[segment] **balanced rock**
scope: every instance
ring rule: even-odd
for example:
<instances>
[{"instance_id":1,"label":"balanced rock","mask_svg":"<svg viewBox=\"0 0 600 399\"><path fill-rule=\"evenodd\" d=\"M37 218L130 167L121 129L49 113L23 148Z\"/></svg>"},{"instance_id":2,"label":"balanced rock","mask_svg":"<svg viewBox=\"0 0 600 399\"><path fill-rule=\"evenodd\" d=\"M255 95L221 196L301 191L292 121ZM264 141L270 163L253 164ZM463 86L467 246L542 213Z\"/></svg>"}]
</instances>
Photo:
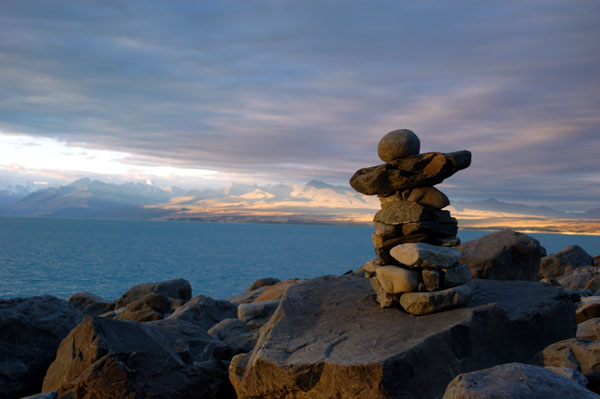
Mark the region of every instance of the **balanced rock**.
<instances>
[{"instance_id":1,"label":"balanced rock","mask_svg":"<svg viewBox=\"0 0 600 399\"><path fill-rule=\"evenodd\" d=\"M461 374L451 381L444 394L443 399L487 399L491 398L506 399L538 398L551 399L563 399L567 398L590 399L599 397L594 393L582 386L580 382L563 376L541 367L518 363L509 363L482 370Z\"/></svg>"},{"instance_id":2,"label":"balanced rock","mask_svg":"<svg viewBox=\"0 0 600 399\"><path fill-rule=\"evenodd\" d=\"M391 266L383 266L376 269L376 277L384 291L390 294L395 294L414 291L417 290L418 286L421 281L421 276L419 272L405 268L389 265Z\"/></svg>"},{"instance_id":3,"label":"balanced rock","mask_svg":"<svg viewBox=\"0 0 600 399\"><path fill-rule=\"evenodd\" d=\"M378 145L378 154L381 160L385 162L390 162L398 158L402 158L407 156L419 154L420 148L420 141L416 134L410 130L406 129L399 129L388 133L381 139Z\"/></svg>"},{"instance_id":4,"label":"balanced rock","mask_svg":"<svg viewBox=\"0 0 600 399\"><path fill-rule=\"evenodd\" d=\"M441 286L445 288L453 287L469 282L471 279L471 274L470 270L467 265L462 264L458 264L457 266L445 269L442 269L442 277Z\"/></svg>"},{"instance_id":5,"label":"balanced rock","mask_svg":"<svg viewBox=\"0 0 600 399\"><path fill-rule=\"evenodd\" d=\"M412 189L404 190L401 195L403 200L411 201L430 206L437 209L441 209L451 204L446 195L437 189L433 187L419 187ZM383 204L383 197L381 199Z\"/></svg>"},{"instance_id":6,"label":"balanced rock","mask_svg":"<svg viewBox=\"0 0 600 399\"><path fill-rule=\"evenodd\" d=\"M460 373L514 361L523 362L550 343L573 335L575 328L573 304L560 288L532 282L510 282L478 280L466 284L474 291L466 307L418 317L393 308L381 309L374 300L371 286L364 278L348 276L324 276L303 282L288 289L273 317L260 331L259 340L251 353L234 356L230 366L230 379L240 399L267 397L304 399L313 398L429 398L440 397L451 380Z\"/></svg>"},{"instance_id":7,"label":"balanced rock","mask_svg":"<svg viewBox=\"0 0 600 399\"><path fill-rule=\"evenodd\" d=\"M137 285L131 288L116 301L115 308L116 309L123 307L132 302L136 301L149 294L160 294L168 297L188 301L191 297L192 289L190 284L187 280L181 279L175 279L169 281L146 283Z\"/></svg>"},{"instance_id":8,"label":"balanced rock","mask_svg":"<svg viewBox=\"0 0 600 399\"><path fill-rule=\"evenodd\" d=\"M463 255L460 261L469 267L473 278L478 279L511 280L528 280L537 281L540 260L545 254L545 250L535 238L510 230L501 230L464 243L457 248Z\"/></svg>"},{"instance_id":9,"label":"balanced rock","mask_svg":"<svg viewBox=\"0 0 600 399\"><path fill-rule=\"evenodd\" d=\"M430 218L429 213L427 208L415 202L409 201L405 201L393 196L394 200L383 203L380 211L375 214L373 221L390 225L397 225L405 223L422 221Z\"/></svg>"},{"instance_id":10,"label":"balanced rock","mask_svg":"<svg viewBox=\"0 0 600 399\"><path fill-rule=\"evenodd\" d=\"M410 292L403 294L400 298L400 305L409 313L416 315L421 315L438 312L462 306L466 304L472 295L472 289L466 285L461 285L456 287L446 289L441 291L425 292Z\"/></svg>"},{"instance_id":11,"label":"balanced rock","mask_svg":"<svg viewBox=\"0 0 600 399\"><path fill-rule=\"evenodd\" d=\"M540 263L539 278L551 278L561 276L574 270L575 268L583 266L593 266L594 262L592 257L587 252L577 245L571 245L554 254L549 255L542 258Z\"/></svg>"},{"instance_id":12,"label":"balanced rock","mask_svg":"<svg viewBox=\"0 0 600 399\"><path fill-rule=\"evenodd\" d=\"M444 247L423 243L405 243L397 246L391 249L390 254L401 264L410 267L448 268L454 266L463 255L457 250L452 248Z\"/></svg>"},{"instance_id":13,"label":"balanced rock","mask_svg":"<svg viewBox=\"0 0 600 399\"><path fill-rule=\"evenodd\" d=\"M64 300L48 295L25 298L19 298L4 300L0 299L0 397L5 398L16 398L40 392L42 387L42 382L47 369L54 359L58 348L61 342L78 323L82 320L83 316L79 309Z\"/></svg>"},{"instance_id":14,"label":"balanced rock","mask_svg":"<svg viewBox=\"0 0 600 399\"><path fill-rule=\"evenodd\" d=\"M385 164L358 170L350 180L350 185L357 191L366 195L374 195L387 196L409 189L420 187L429 187L440 183L457 172L468 167L471 161L471 153L466 150L446 154L435 152L427 153L400 158Z\"/></svg>"}]
</instances>

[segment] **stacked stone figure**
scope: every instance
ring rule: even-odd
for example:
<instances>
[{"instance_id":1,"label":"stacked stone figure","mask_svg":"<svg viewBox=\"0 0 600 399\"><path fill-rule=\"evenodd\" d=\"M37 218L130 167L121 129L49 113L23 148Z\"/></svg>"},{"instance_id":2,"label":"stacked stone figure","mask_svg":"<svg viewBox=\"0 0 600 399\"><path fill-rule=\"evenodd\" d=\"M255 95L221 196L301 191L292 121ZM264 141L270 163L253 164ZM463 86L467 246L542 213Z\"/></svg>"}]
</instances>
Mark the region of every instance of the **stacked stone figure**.
<instances>
[{"instance_id":1,"label":"stacked stone figure","mask_svg":"<svg viewBox=\"0 0 600 399\"><path fill-rule=\"evenodd\" d=\"M458 261L462 254L452 247L461 243L456 235L458 228L456 219L450 216L450 212L442 209L450 204L447 196L433 186L470 165L472 155L468 150L449 153L432 152L420 154L420 141L414 132L406 129L391 131L378 144L378 154L385 164L358 170L350 180L351 186L360 193L368 195L378 195L381 203L381 210L374 216L375 232L372 236L377 258L367 263L363 268L377 294L377 300L383 308L399 304L409 313L425 314L463 305L470 295L470 288L463 285L471 279L469 268Z\"/></svg>"}]
</instances>

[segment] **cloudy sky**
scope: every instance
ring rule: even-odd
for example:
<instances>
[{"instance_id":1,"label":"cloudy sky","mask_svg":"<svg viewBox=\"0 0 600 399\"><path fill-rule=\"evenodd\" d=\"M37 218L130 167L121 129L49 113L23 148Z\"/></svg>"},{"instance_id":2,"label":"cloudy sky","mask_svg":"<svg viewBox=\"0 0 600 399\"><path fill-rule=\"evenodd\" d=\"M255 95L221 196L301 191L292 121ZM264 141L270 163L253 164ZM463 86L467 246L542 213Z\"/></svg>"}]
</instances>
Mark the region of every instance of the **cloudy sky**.
<instances>
[{"instance_id":1,"label":"cloudy sky","mask_svg":"<svg viewBox=\"0 0 600 399\"><path fill-rule=\"evenodd\" d=\"M191 1L55 1L3 0L0 4L0 171L2 177L43 182L66 182L82 176L97 176L109 181L146 180L189 187L224 184L231 181L301 183L314 179L344 185L356 169L380 163L376 153L377 142L386 132L399 128L411 128L421 137L421 150L447 152L465 149L473 151L473 166L448 180L442 187L454 199L496 199L551 206L563 210L585 210L600 206L600 4L597 0L459 1Z\"/></svg>"}]
</instances>

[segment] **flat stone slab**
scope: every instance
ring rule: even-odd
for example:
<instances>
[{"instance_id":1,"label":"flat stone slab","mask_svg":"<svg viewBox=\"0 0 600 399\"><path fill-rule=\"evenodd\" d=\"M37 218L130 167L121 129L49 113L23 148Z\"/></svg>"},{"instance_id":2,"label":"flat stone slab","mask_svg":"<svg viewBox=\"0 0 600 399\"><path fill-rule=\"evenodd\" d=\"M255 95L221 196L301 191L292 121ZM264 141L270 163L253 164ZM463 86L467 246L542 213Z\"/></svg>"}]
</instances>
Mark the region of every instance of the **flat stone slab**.
<instances>
[{"instance_id":1,"label":"flat stone slab","mask_svg":"<svg viewBox=\"0 0 600 399\"><path fill-rule=\"evenodd\" d=\"M368 279L349 276L325 276L301 282L289 289L270 321L263 327L258 341L252 352L235 356L230 364L230 378L239 398L376 398L428 398L441 397L448 383L458 374L509 362L523 362L551 343L574 335L576 326L573 305L562 289L537 282L476 280L467 284L472 290L471 300L465 307L423 316L413 316L397 308L379 308Z\"/></svg>"}]
</instances>

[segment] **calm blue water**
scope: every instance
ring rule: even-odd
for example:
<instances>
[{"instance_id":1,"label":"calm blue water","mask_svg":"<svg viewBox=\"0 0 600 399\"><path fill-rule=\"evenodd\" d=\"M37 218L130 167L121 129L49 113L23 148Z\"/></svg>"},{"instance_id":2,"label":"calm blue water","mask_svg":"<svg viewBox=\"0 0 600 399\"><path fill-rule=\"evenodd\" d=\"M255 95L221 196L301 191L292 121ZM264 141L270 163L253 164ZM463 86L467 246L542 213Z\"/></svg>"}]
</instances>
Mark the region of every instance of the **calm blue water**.
<instances>
[{"instance_id":1,"label":"calm blue water","mask_svg":"<svg viewBox=\"0 0 600 399\"><path fill-rule=\"evenodd\" d=\"M372 227L321 226L266 224L239 224L138 221L27 218L0 218L0 298L37 295L46 293L65 298L75 292L85 290L110 299L116 298L134 284L185 277L192 284L194 295L202 294L216 298L224 298L244 291L246 287L258 278L270 276L282 279L314 277L325 274L340 274L357 267L373 257L371 239ZM533 234L551 254L568 245L578 244L592 255L600 254L600 237L550 234ZM465 241L487 234L486 231L459 231L460 238Z\"/></svg>"}]
</instances>

